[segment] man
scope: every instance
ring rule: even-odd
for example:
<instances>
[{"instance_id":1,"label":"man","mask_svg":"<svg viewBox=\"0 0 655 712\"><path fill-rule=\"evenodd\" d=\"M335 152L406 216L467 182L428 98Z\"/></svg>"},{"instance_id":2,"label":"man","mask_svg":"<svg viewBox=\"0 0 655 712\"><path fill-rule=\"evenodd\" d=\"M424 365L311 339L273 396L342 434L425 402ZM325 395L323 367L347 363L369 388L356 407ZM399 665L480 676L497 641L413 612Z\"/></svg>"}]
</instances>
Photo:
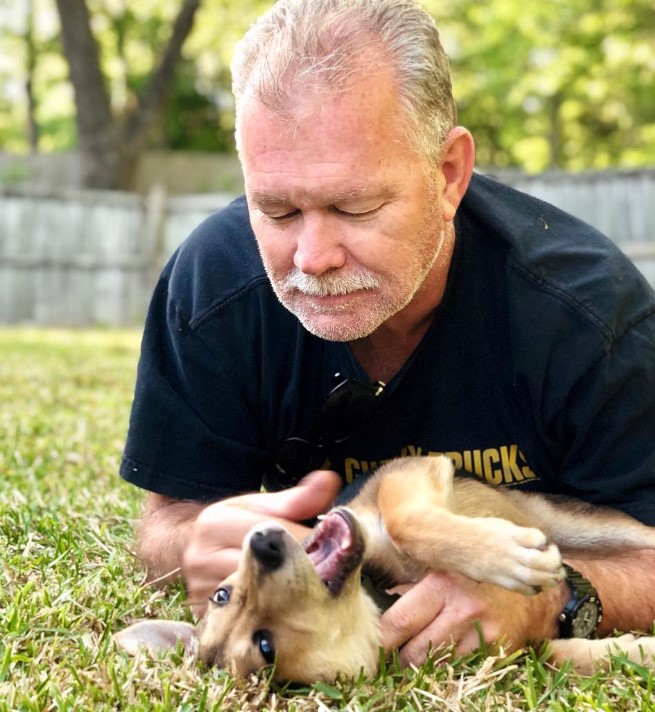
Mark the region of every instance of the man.
<instances>
[{"instance_id":1,"label":"man","mask_svg":"<svg viewBox=\"0 0 655 712\"><path fill-rule=\"evenodd\" d=\"M181 568L191 600L199 614L215 585L236 567L243 535L256 522L277 516L301 538L308 530L301 523L328 508L339 487L388 458L447 452L458 465L493 483L564 494L619 508L655 525L655 295L628 260L606 239L574 218L486 178L473 175L474 145L469 131L456 125L447 63L431 18L411 0L281 0L245 36L233 65L238 147L247 195L206 220L173 257L156 288L147 322L122 476L149 491L140 529L139 550L153 577ZM402 662L421 662L430 646L453 642L461 653L477 648L480 630L489 642L505 637L514 648L526 642L527 621L543 620L543 638L562 634L561 621L578 615L580 578L510 606L481 597L476 582L433 573L407 591L381 618L385 648L399 647ZM567 562L596 587L605 611L599 632L649 628L655 614L655 552L641 551ZM259 493L262 483L280 492Z\"/></svg>"}]
</instances>

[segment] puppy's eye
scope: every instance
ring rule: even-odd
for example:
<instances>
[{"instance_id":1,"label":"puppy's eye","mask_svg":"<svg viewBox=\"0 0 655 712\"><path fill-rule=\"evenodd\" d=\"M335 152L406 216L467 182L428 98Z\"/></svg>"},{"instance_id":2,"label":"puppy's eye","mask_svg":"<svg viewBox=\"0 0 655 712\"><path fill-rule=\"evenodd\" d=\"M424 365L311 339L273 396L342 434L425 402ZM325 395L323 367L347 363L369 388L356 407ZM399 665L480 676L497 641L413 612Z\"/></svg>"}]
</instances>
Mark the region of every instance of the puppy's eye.
<instances>
[{"instance_id":1,"label":"puppy's eye","mask_svg":"<svg viewBox=\"0 0 655 712\"><path fill-rule=\"evenodd\" d=\"M219 587L212 595L209 600L216 605L220 606L224 606L229 602L230 598L231 591L231 587Z\"/></svg>"},{"instance_id":2,"label":"puppy's eye","mask_svg":"<svg viewBox=\"0 0 655 712\"><path fill-rule=\"evenodd\" d=\"M259 651L267 664L272 664L275 659L275 651L272 634L266 630L258 630L253 635L253 643L258 647Z\"/></svg>"}]
</instances>

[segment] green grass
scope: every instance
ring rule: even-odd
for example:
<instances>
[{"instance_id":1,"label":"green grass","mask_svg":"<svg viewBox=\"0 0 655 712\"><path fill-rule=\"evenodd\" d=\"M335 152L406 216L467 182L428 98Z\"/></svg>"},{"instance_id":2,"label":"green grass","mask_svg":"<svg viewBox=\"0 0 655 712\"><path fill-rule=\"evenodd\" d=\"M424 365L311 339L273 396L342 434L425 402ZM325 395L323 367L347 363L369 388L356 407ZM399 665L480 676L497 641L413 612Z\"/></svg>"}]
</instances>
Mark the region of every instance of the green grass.
<instances>
[{"instance_id":1,"label":"green grass","mask_svg":"<svg viewBox=\"0 0 655 712\"><path fill-rule=\"evenodd\" d=\"M219 670L200 670L178 650L160 659L130 658L113 646L110 633L141 617L167 617L190 621L181 586L160 590L143 584L143 571L132 553L132 532L144 494L121 481L117 473L129 412L138 353L139 334L128 332L79 332L0 329L0 549L3 553L0 577L0 711L87 710L424 710L653 710L653 673L617 657L610 672L587 679L545 666L535 653L525 653L506 659L479 655L456 661L430 660L419 670L404 671L387 664L375 680L357 680L293 690L272 685L265 675L246 681L235 681Z\"/></svg>"}]
</instances>

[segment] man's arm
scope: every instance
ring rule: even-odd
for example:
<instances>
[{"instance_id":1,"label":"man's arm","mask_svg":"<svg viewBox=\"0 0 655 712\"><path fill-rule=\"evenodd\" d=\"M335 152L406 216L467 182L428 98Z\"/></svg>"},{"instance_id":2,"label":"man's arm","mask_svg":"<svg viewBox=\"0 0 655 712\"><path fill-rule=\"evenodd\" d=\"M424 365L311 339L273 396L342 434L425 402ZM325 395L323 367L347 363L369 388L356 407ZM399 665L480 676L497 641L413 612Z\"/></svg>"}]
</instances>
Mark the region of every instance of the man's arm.
<instances>
[{"instance_id":1,"label":"man's arm","mask_svg":"<svg viewBox=\"0 0 655 712\"><path fill-rule=\"evenodd\" d=\"M189 541L195 521L202 510L207 505L189 500L178 500L151 492L147 496L137 534L137 551L146 568L149 581L160 580L169 581L181 574L183 556Z\"/></svg>"},{"instance_id":2,"label":"man's arm","mask_svg":"<svg viewBox=\"0 0 655 712\"><path fill-rule=\"evenodd\" d=\"M655 616L655 550L651 549L630 551L594 558L587 556L573 560L567 557L567 563L584 575L597 589L603 609L603 619L598 630L599 636L606 636L617 630L625 632L635 631L650 632Z\"/></svg>"},{"instance_id":3,"label":"man's arm","mask_svg":"<svg viewBox=\"0 0 655 712\"><path fill-rule=\"evenodd\" d=\"M477 583L462 577L443 574L430 574L402 597L383 615L381 623L384 647L388 651L398 647L403 664L422 663L430 647L455 644L458 654L466 654L479 646L478 626L487 643L505 639L508 649L515 649L530 642L535 643L558 636L558 618L570 596L568 586L563 583L536 596L525 596L496 587ZM655 614L655 550L640 550L601 557L566 559L568 563L591 581L598 590L604 612L599 635L608 635L615 629L625 631L650 631Z\"/></svg>"}]
</instances>

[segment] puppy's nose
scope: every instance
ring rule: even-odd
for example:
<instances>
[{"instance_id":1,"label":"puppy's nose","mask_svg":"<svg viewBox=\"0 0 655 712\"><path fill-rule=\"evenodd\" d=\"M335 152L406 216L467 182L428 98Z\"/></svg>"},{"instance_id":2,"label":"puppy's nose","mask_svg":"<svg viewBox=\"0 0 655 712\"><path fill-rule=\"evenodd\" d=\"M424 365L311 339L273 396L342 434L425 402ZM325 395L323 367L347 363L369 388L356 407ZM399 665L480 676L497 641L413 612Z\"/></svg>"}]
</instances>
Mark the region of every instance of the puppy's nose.
<instances>
[{"instance_id":1,"label":"puppy's nose","mask_svg":"<svg viewBox=\"0 0 655 712\"><path fill-rule=\"evenodd\" d=\"M283 563L285 552L285 547L283 539L284 531L272 529L274 530L255 531L252 535L250 541L250 548L253 554L260 563L267 569L272 571L280 567Z\"/></svg>"}]
</instances>

